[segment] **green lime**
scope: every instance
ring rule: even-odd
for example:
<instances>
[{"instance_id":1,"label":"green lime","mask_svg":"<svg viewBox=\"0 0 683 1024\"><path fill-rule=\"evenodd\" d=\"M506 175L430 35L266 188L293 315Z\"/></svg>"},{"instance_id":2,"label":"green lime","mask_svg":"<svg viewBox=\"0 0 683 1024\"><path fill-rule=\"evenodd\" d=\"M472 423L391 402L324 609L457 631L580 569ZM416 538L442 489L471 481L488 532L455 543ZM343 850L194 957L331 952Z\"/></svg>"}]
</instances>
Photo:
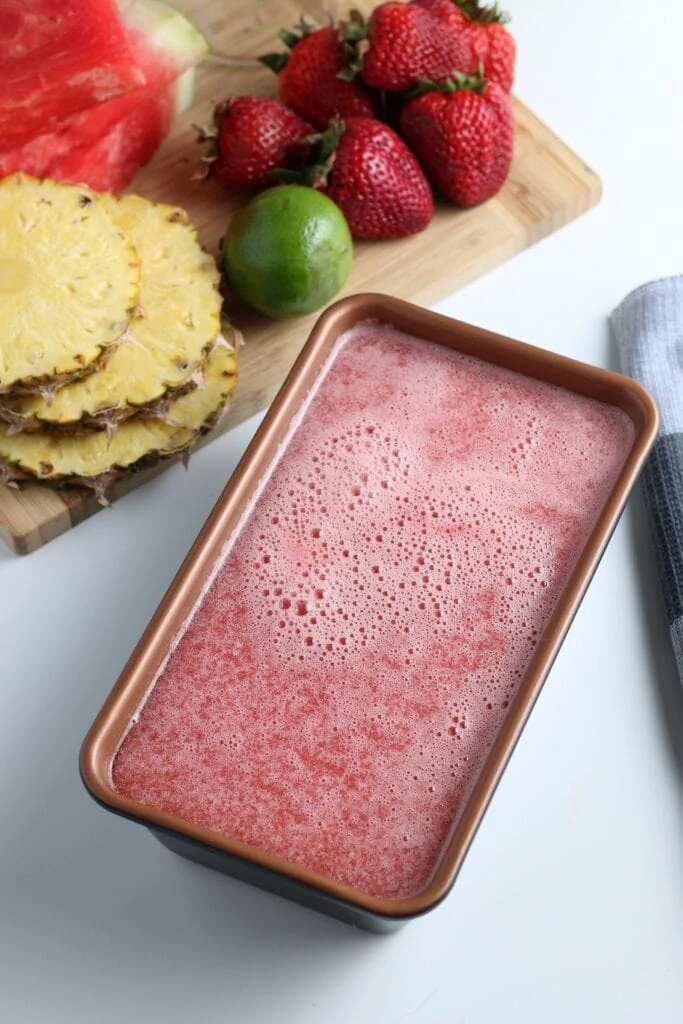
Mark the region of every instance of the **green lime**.
<instances>
[{"instance_id":1,"label":"green lime","mask_svg":"<svg viewBox=\"0 0 683 1024\"><path fill-rule=\"evenodd\" d=\"M291 184L274 187L259 194L236 213L222 242L222 266L227 283L237 296L256 310L273 318L293 317L310 313L328 303L344 285L351 266L353 246L348 224L339 207L324 194L308 186Z\"/></svg>"}]
</instances>

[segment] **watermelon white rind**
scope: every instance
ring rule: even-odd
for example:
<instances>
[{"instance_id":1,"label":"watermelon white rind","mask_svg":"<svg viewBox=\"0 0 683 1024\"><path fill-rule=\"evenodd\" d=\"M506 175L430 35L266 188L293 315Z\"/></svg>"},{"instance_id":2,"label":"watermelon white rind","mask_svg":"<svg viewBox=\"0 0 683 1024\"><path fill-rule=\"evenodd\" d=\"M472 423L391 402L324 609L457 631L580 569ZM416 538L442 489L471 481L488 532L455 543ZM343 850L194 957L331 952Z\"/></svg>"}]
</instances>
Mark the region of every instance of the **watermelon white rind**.
<instances>
[{"instance_id":1,"label":"watermelon white rind","mask_svg":"<svg viewBox=\"0 0 683 1024\"><path fill-rule=\"evenodd\" d=\"M139 37L150 52L156 51L156 59L151 62L155 79L160 76L161 67L165 65L165 79L175 78L187 68L198 64L210 53L210 47L206 39L192 22L178 11L160 0L116 0L134 50ZM143 59L139 63L144 73L150 74Z\"/></svg>"},{"instance_id":2,"label":"watermelon white rind","mask_svg":"<svg viewBox=\"0 0 683 1024\"><path fill-rule=\"evenodd\" d=\"M194 99L196 79L196 68L190 67L180 75L175 81L173 89L173 93L175 98L175 115L178 116L190 108Z\"/></svg>"}]
</instances>

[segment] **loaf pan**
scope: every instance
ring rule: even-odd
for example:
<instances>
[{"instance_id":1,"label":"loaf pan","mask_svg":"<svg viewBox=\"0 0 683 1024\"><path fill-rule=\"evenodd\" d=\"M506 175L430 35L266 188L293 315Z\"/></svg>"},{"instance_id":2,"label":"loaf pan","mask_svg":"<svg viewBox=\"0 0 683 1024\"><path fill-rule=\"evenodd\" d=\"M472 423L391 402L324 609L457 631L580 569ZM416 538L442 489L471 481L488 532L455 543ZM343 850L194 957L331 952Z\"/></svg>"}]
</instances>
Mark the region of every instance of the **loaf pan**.
<instances>
[{"instance_id":1,"label":"loaf pan","mask_svg":"<svg viewBox=\"0 0 683 1024\"><path fill-rule=\"evenodd\" d=\"M91 795L105 808L148 827L161 842L182 855L344 921L375 932L392 931L411 919L432 909L448 894L495 788L588 585L656 435L659 415L651 398L637 382L625 377L437 314L390 297L376 294L361 294L341 301L328 308L320 317L290 373L157 610L85 740L80 755L81 776ZM510 375L532 393L540 381L541 392L559 396L558 401L573 403L575 397L580 432L585 430L588 447L603 443L591 425L590 402L596 402L620 423L628 436L627 444L622 438L616 465L584 531L585 535L565 570L562 586L551 607L544 610L543 627L533 635L533 620L522 625L533 639L523 670L505 683L508 699L502 702L498 690L485 706L494 708L495 725L476 748L477 768L463 781L454 770L455 787L459 786L457 801L454 796L452 820L439 822L444 839L427 870L422 871L412 889L396 881L405 869L393 846L386 855L394 866L394 874L384 887L377 881L364 886L365 868L371 877L373 851L377 846L376 839L366 839L364 848L353 849L352 840L360 810L346 808L343 793L336 804L338 779L344 776L344 787L357 784L348 780L357 766L358 749L354 747L354 765L344 765L337 748L345 743L324 735L320 739L320 772L326 772L324 799L348 816L348 827L321 812L321 841L327 843L326 855L317 861L315 852L301 857L283 855L277 824L290 814L282 828L290 828L292 810L272 808L279 782L270 778L267 755L262 769L269 780L260 792L257 784L251 793L245 813L257 816L267 812L269 823L263 840L254 841L243 821L232 835L230 820L219 830L197 822L148 798L140 799L125 795L115 783L114 763L118 752L140 735L138 722L144 722L148 707L153 708L158 678L163 679L166 668L190 640L195 620L213 592L218 568L253 522L271 480L287 469L287 459L304 431L315 429L309 416L320 416L319 395L325 395L325 380L337 358L338 339L348 331L374 330L379 323L421 340L411 343L415 366L409 366L401 383L402 400L410 411L412 381L419 379L423 360L434 360L434 410L425 412L424 395L432 384L423 382L421 413L415 415L415 431L425 428L418 420L430 420L424 436L437 447L428 457L436 457L452 479L462 513L470 484L465 483L480 446L492 445L502 452L500 437L487 437L506 386L503 376ZM400 665L385 670L386 655L372 648L371 625L376 609L370 609L367 619L365 650L357 674L352 667L347 675L349 686L362 686L362 679L368 679L368 716L382 681L390 677L397 694L398 714L407 716L394 727L402 731L406 764L412 763L419 754L404 737L420 722L429 721L430 710L415 699L410 687L422 685L419 676L407 667L404 676ZM450 431L445 408L440 408L439 372L445 361L458 360L479 367L484 383L491 374L490 394L484 392L477 415L473 413ZM425 855L419 844L434 825L434 816L429 813L430 792L439 791L434 800L440 799L443 778L430 788L415 772L396 799L402 801L401 812L408 820L406 843L405 877L410 877L410 856L418 863ZM476 640L471 647L452 623L441 642L448 670L440 670L438 690L447 704L467 685L467 700L479 699L472 689L472 678L476 677ZM281 763L272 765L294 802L303 800L304 785L317 785L315 763L307 763L305 781L297 775L303 755L301 738L291 724L273 736ZM464 563L462 531L475 529L480 519L464 512L460 522L452 515L443 528L450 540L440 544L438 564L420 567L440 581L430 599L437 610L445 581L443 559L454 560L453 574L469 571ZM379 740L374 757L371 751L363 778L371 778L367 795L360 803L367 803L369 837L380 835L375 802L377 781L372 782L372 771L391 756L395 767L401 764L401 758L389 753L382 723L372 720ZM476 630L502 599L495 589L513 585L514 568L490 577L498 582L477 592L466 614ZM271 626L265 621L257 636L241 637L234 621L225 621L225 633L229 640L220 657L232 658L232 645L261 643L265 661L272 655L262 644L269 644ZM312 722L332 720L333 688L339 688L339 672L330 672L330 710L318 706L325 698L325 671L318 668L316 705L309 720L300 719L303 732ZM512 437L504 439L515 473L524 473L531 455L534 409L529 408L529 435L519 448ZM290 674L284 671L274 683L278 690L277 707L287 708L293 698L286 687L302 687L299 669L295 663ZM240 760L227 760L221 770L220 786L231 800L230 787L240 785L238 779L246 769ZM540 525L529 530L527 546L535 544L545 526L538 518L556 514L544 506L543 495L536 494L534 512ZM444 722L455 742L469 721L469 711L461 709ZM341 589L349 584L351 566L343 552L333 556L334 573L347 573ZM249 744L249 724L246 720L235 723L241 742L250 748L262 743L260 734ZM363 384L350 382L349 395L361 395L362 404L373 400L373 395L363 393ZM367 552L356 553L356 566L375 549L379 535L367 538ZM333 851L337 842L345 848L345 861L337 873ZM365 717L359 728L364 729L363 750L368 755L368 736L374 735ZM184 763L182 742L173 740L173 757ZM499 641L506 631L492 620L490 635ZM180 784L172 807L180 806L187 795ZM405 637L396 632L396 651L405 652ZM254 686L260 670L250 647L250 665L254 666ZM491 557L507 557L504 539ZM575 485L577 493L590 486L577 474ZM325 759L333 745L337 751L332 769ZM292 742L292 774L287 767L289 754L283 744ZM431 514L437 517L442 513L435 495ZM486 699L490 682L482 680L482 702ZM419 549L418 538L408 538L407 548ZM446 793L437 813L442 814L451 797ZM396 629L410 632L412 625L397 621ZM365 566L360 572L380 572L381 566ZM374 390L382 391L382 372L376 378ZM485 508L484 517L490 528L492 509ZM319 642L312 635L301 642L314 646ZM406 481L420 468L403 470ZM415 567L406 563L406 572L420 570L418 557ZM186 742L215 743L195 736ZM363 444L360 425L354 443ZM357 716L363 702L356 692ZM210 761L218 756L215 746L208 755ZM332 863L330 870L319 870L322 863ZM558 455L556 469L559 474L563 458ZM461 412L454 406L452 414L456 421ZM213 722L211 728L220 732L222 724ZM586 464L590 468L594 460L588 452ZM371 427L382 433L382 421ZM506 657L503 643L500 656L503 665ZM412 550L404 555L410 562L415 554ZM352 506L361 490L354 490L355 499L350 495ZM396 808L385 811L389 821ZM542 571L536 565L526 575ZM285 594L291 581L283 579ZM461 458L470 459L467 471ZM240 684L248 689L251 682L242 680ZM258 707L248 713L258 718ZM273 538L266 537L264 543L267 548ZM309 656L302 648L301 661ZM587 413L580 412L587 399ZM381 487L389 488L387 481L380 481ZM413 508L414 518L423 514ZM496 483L491 492L495 503ZM467 451L463 457L461 449L464 443ZM414 808L415 822L409 820ZM306 560L305 541L302 558ZM547 571L552 578L552 564ZM475 593L465 588L464 594Z\"/></svg>"}]
</instances>

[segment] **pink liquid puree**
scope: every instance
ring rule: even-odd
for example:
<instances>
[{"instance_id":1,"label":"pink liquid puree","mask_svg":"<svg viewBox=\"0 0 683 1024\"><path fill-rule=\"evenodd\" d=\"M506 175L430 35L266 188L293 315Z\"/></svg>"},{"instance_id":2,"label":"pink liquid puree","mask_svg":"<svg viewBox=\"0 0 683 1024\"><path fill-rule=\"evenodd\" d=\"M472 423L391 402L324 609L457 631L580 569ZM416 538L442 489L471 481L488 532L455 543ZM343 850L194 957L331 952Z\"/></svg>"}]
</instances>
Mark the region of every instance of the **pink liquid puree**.
<instances>
[{"instance_id":1,"label":"pink liquid puree","mask_svg":"<svg viewBox=\"0 0 683 1024\"><path fill-rule=\"evenodd\" d=\"M631 446L634 428L622 411L400 333L389 326L366 323L339 338L328 370L199 607L116 756L112 775L119 792L378 896L405 898L426 886L572 568Z\"/></svg>"}]
</instances>

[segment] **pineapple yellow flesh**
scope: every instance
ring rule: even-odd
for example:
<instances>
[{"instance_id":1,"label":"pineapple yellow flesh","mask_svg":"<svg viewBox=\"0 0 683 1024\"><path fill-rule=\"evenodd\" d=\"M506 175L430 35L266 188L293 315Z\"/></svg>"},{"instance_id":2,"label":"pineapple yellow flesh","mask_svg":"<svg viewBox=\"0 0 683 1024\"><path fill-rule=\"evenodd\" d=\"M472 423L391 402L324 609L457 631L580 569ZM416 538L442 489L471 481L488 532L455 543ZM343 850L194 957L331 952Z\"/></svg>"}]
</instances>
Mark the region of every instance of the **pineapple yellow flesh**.
<instances>
[{"instance_id":1,"label":"pineapple yellow flesh","mask_svg":"<svg viewBox=\"0 0 683 1024\"><path fill-rule=\"evenodd\" d=\"M36 390L82 375L95 366L103 353L122 340L139 299L139 262L132 243L93 192L81 186L38 180L19 173L0 180L0 393Z\"/></svg>"},{"instance_id":2,"label":"pineapple yellow flesh","mask_svg":"<svg viewBox=\"0 0 683 1024\"><path fill-rule=\"evenodd\" d=\"M26 475L57 483L95 483L105 477L109 479L141 462L145 464L187 449L197 437L216 424L225 408L236 380L236 358L231 346L220 338L207 358L204 370L204 386L181 395L167 405L167 419L141 416L123 422L110 439L106 430L96 430L82 436L66 436L55 432L37 433L11 433L10 428L0 425L0 462L11 469L3 475L10 479Z\"/></svg>"},{"instance_id":3,"label":"pineapple yellow flesh","mask_svg":"<svg viewBox=\"0 0 683 1024\"><path fill-rule=\"evenodd\" d=\"M10 402L0 416L24 430L40 429L41 425L68 426L100 420L112 422L123 419L185 385L197 373L220 330L221 295L218 289L219 275L215 262L202 248L186 213L179 208L155 203L134 195L118 198L104 194L99 200L115 224L131 239L140 259L140 292L138 309L130 325L127 341L115 349L102 367L95 372L60 389L49 401L37 395Z\"/></svg>"}]
</instances>

